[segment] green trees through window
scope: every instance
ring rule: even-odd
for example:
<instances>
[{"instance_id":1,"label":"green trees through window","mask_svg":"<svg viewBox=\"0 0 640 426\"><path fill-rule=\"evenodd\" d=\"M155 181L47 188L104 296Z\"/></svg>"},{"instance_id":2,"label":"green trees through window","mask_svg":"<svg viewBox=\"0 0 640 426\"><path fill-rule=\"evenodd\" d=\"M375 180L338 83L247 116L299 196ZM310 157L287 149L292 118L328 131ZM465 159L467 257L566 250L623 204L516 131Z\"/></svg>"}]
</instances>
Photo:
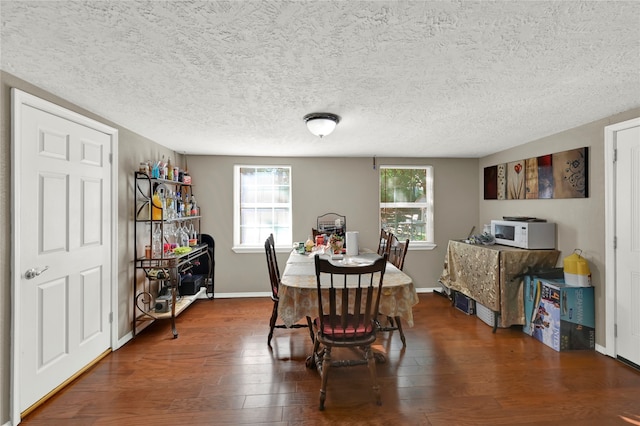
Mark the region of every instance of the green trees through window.
<instances>
[{"instance_id":1,"label":"green trees through window","mask_svg":"<svg viewBox=\"0 0 640 426\"><path fill-rule=\"evenodd\" d=\"M398 239L403 240L408 238L413 242L433 242L433 179L431 166L381 166L380 171L380 220L382 228L396 235Z\"/></svg>"}]
</instances>

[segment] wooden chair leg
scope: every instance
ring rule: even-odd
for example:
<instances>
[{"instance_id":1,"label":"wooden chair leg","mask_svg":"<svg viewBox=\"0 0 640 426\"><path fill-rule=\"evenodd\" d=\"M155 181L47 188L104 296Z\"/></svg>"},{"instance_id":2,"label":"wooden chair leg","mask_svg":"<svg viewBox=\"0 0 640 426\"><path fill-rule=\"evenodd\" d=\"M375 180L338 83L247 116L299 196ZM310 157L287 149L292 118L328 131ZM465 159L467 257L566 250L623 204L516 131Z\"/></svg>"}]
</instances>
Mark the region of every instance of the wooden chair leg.
<instances>
[{"instance_id":1,"label":"wooden chair leg","mask_svg":"<svg viewBox=\"0 0 640 426\"><path fill-rule=\"evenodd\" d=\"M392 317L388 316L387 315L387 320L390 325L390 327L394 327L394 321Z\"/></svg>"},{"instance_id":2,"label":"wooden chair leg","mask_svg":"<svg viewBox=\"0 0 640 426\"><path fill-rule=\"evenodd\" d=\"M323 351L322 361L321 376L320 402L319 406L319 410L323 412L326 396L326 388L328 376L331 365L331 347L326 346ZM374 369L375 367L375 361L374 363Z\"/></svg>"},{"instance_id":3,"label":"wooden chair leg","mask_svg":"<svg viewBox=\"0 0 640 426\"><path fill-rule=\"evenodd\" d=\"M307 368L315 368L321 373L321 364L322 360L318 353L319 345L317 338L314 338L312 354L307 358L305 363ZM317 367L320 366L320 368Z\"/></svg>"},{"instance_id":4,"label":"wooden chair leg","mask_svg":"<svg viewBox=\"0 0 640 426\"><path fill-rule=\"evenodd\" d=\"M370 346L365 347L365 358L366 358L373 390L374 396L376 400L376 405L381 405L381 395L380 388L377 382L376 363L374 355L372 350Z\"/></svg>"},{"instance_id":5,"label":"wooden chair leg","mask_svg":"<svg viewBox=\"0 0 640 426\"><path fill-rule=\"evenodd\" d=\"M403 347L407 348L406 347L406 341L404 333L402 328L400 316L396 316L395 319L396 325L400 334L403 345Z\"/></svg>"},{"instance_id":6,"label":"wooden chair leg","mask_svg":"<svg viewBox=\"0 0 640 426\"><path fill-rule=\"evenodd\" d=\"M274 300L274 304L271 317L270 320L270 331L268 337L268 346L271 347L271 342L273 335L274 329L276 324L278 312L278 303Z\"/></svg>"},{"instance_id":7,"label":"wooden chair leg","mask_svg":"<svg viewBox=\"0 0 640 426\"><path fill-rule=\"evenodd\" d=\"M314 334L313 324L311 319L308 315L306 318L307 322L307 326L308 326L311 339L312 343L315 341Z\"/></svg>"},{"instance_id":8,"label":"wooden chair leg","mask_svg":"<svg viewBox=\"0 0 640 426\"><path fill-rule=\"evenodd\" d=\"M322 370L321 374L322 378L322 383L320 386L320 411L324 411L324 402L327 397L327 380L329 377L329 371L331 368L331 346L325 346L323 351L322 358Z\"/></svg>"}]
</instances>

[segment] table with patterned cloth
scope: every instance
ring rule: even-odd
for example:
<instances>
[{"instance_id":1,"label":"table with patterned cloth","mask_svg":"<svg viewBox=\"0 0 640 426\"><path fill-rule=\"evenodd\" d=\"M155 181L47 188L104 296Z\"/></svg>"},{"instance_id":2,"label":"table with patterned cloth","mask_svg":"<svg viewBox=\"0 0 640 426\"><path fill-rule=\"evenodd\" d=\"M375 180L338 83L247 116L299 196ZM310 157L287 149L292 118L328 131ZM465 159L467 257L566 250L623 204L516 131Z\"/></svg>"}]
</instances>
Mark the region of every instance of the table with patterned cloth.
<instances>
[{"instance_id":1,"label":"table with patterned cloth","mask_svg":"<svg viewBox=\"0 0 640 426\"><path fill-rule=\"evenodd\" d=\"M495 326L506 327L524 324L523 275L526 271L554 268L560 255L558 250L529 250L500 245L475 245L453 240L449 242L445 262L445 268L439 281L448 288L457 291L471 298L499 315L499 322Z\"/></svg>"},{"instance_id":2,"label":"table with patterned cloth","mask_svg":"<svg viewBox=\"0 0 640 426\"><path fill-rule=\"evenodd\" d=\"M285 325L290 326L306 317L315 318L318 314L318 304L314 256L309 254L299 254L293 251L290 255L282 277L279 289L279 302L278 313ZM411 278L391 264L387 262L379 308L380 314L392 317L399 317L410 327L414 325L412 307L418 303L419 299ZM351 257L351 262L370 262L379 255L368 252Z\"/></svg>"}]
</instances>

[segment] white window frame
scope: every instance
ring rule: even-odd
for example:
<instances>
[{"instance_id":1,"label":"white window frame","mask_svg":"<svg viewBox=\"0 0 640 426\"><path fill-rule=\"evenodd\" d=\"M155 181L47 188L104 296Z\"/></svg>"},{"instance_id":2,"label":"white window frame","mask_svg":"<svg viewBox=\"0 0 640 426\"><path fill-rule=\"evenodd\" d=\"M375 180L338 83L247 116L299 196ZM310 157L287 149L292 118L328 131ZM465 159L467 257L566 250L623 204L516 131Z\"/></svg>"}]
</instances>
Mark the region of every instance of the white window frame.
<instances>
[{"instance_id":1,"label":"white window frame","mask_svg":"<svg viewBox=\"0 0 640 426\"><path fill-rule=\"evenodd\" d=\"M289 173L289 202L280 204L279 207L286 207L289 211L289 221L288 225L289 231L289 242L280 238L276 238L276 247L282 247L286 246L289 250L292 246L292 218L293 214L292 210L293 202L292 198L293 190L292 191L293 182L292 167L289 165L267 165L244 164L240 165L234 165L234 195L233 236L234 240L232 250L237 253L253 253L264 252L264 240L255 244L241 244L241 221L240 217L241 205L241 179L240 170L244 168L251 168L255 169L266 168L277 168L288 169ZM274 203L265 203L267 205L274 207Z\"/></svg>"},{"instance_id":2,"label":"white window frame","mask_svg":"<svg viewBox=\"0 0 640 426\"><path fill-rule=\"evenodd\" d=\"M378 187L379 207L378 212L380 229L382 226L381 208L389 208L393 207L408 208L423 206L426 210L425 215L425 235L426 241L417 241L411 240L409 246L409 250L431 250L436 248L434 231L435 227L434 222L434 177L433 166L427 165L380 165L380 172L378 173L379 183ZM380 196L382 181L381 177L383 169L424 169L426 173L427 184L426 187L426 199L424 203L382 203Z\"/></svg>"}]
</instances>

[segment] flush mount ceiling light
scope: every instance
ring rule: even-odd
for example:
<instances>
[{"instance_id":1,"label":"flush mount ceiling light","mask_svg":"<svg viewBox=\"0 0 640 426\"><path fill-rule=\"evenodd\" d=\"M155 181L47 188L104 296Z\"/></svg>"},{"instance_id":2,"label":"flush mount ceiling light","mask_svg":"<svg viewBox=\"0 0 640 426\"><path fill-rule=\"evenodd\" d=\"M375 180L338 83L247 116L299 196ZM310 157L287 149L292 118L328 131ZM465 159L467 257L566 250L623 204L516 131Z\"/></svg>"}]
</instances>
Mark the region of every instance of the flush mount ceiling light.
<instances>
[{"instance_id":1,"label":"flush mount ceiling light","mask_svg":"<svg viewBox=\"0 0 640 426\"><path fill-rule=\"evenodd\" d=\"M328 135L333 131L340 120L340 117L334 114L330 113L312 113L305 115L303 119L306 123L308 128L311 133L321 138L324 136Z\"/></svg>"}]
</instances>

